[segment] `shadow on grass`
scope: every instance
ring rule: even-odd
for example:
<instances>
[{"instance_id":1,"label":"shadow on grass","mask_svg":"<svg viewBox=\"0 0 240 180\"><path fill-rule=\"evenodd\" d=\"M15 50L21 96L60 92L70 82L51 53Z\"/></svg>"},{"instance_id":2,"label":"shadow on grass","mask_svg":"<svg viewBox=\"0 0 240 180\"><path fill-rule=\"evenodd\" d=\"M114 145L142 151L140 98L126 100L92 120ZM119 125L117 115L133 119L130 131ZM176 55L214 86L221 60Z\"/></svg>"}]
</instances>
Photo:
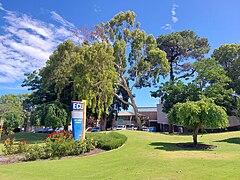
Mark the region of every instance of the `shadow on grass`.
<instances>
[{"instance_id":1,"label":"shadow on grass","mask_svg":"<svg viewBox=\"0 0 240 180\"><path fill-rule=\"evenodd\" d=\"M234 138L230 138L222 140L214 141L217 142L225 142L235 144L239 144L240 146L240 138L236 137Z\"/></svg>"},{"instance_id":2,"label":"shadow on grass","mask_svg":"<svg viewBox=\"0 0 240 180\"><path fill-rule=\"evenodd\" d=\"M192 147L193 142L177 143L160 142L153 142L148 145L155 146L155 149L169 151L211 151L211 149L207 149L196 147ZM200 143L197 144L200 146L210 146L212 145L207 145ZM190 147L184 147L186 146L192 146Z\"/></svg>"}]
</instances>

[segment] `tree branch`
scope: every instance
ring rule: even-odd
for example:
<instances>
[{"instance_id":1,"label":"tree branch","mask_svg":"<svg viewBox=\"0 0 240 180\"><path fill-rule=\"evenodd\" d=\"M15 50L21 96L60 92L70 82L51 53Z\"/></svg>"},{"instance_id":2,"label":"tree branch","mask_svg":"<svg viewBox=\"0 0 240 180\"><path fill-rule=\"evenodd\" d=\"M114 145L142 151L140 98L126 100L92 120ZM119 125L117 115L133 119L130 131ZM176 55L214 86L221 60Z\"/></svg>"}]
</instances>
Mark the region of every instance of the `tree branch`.
<instances>
[{"instance_id":1,"label":"tree branch","mask_svg":"<svg viewBox=\"0 0 240 180\"><path fill-rule=\"evenodd\" d=\"M127 105L131 105L133 108L133 104L129 102L123 100L120 96L115 93L114 92L114 96L118 99L123 103Z\"/></svg>"},{"instance_id":2,"label":"tree branch","mask_svg":"<svg viewBox=\"0 0 240 180\"><path fill-rule=\"evenodd\" d=\"M136 81L135 82L130 89L131 93L133 89L138 83L138 79L140 78L136 77Z\"/></svg>"},{"instance_id":3,"label":"tree branch","mask_svg":"<svg viewBox=\"0 0 240 180\"><path fill-rule=\"evenodd\" d=\"M196 70L194 69L193 68L191 73L187 73L183 75L176 78L176 80L183 78L185 78L194 74Z\"/></svg>"},{"instance_id":4,"label":"tree branch","mask_svg":"<svg viewBox=\"0 0 240 180\"><path fill-rule=\"evenodd\" d=\"M128 91L128 90L123 84L119 83L115 83L115 85L121 86L124 90Z\"/></svg>"}]
</instances>

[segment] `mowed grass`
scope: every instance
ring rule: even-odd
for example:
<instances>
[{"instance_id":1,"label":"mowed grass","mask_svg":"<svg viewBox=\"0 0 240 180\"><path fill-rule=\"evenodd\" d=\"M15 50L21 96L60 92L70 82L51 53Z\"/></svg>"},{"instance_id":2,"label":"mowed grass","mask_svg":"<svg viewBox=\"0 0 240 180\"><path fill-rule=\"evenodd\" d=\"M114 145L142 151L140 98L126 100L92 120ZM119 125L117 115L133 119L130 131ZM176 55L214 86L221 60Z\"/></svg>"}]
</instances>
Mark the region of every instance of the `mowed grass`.
<instances>
[{"instance_id":1,"label":"mowed grass","mask_svg":"<svg viewBox=\"0 0 240 180\"><path fill-rule=\"evenodd\" d=\"M41 133L24 133L20 132L22 133L17 133L9 135L7 136L11 138L13 138L14 136L15 140L14 142L22 141L25 140L30 143L43 143L45 139L46 139L49 134ZM3 146L2 142L0 142L0 154L3 154L2 150ZM2 139L6 139L6 136L3 136Z\"/></svg>"},{"instance_id":2,"label":"mowed grass","mask_svg":"<svg viewBox=\"0 0 240 180\"><path fill-rule=\"evenodd\" d=\"M13 179L88 179L139 179L195 179L240 179L240 132L233 132L213 134L199 135L199 142L218 146L218 148L213 150L186 150L176 147L176 143L192 142L192 136L184 135L167 135L158 133L154 133L135 131L119 131L128 137L126 144L119 149L90 156L57 160L51 160L28 162L6 165L0 165L0 179L8 180Z\"/></svg>"}]
</instances>

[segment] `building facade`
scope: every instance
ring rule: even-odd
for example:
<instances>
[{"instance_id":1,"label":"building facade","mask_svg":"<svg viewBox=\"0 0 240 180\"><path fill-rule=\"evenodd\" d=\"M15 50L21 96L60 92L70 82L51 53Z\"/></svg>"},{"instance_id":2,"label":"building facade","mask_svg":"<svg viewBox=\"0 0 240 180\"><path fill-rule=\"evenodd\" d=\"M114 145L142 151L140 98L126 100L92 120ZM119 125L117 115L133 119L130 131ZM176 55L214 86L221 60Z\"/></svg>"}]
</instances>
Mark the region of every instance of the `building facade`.
<instances>
[{"instance_id":1,"label":"building facade","mask_svg":"<svg viewBox=\"0 0 240 180\"><path fill-rule=\"evenodd\" d=\"M146 123L145 125L150 127L154 126L158 132L169 132L171 129L171 132L187 133L188 129L183 127L183 126L172 125L168 124L167 113L162 112L163 104L157 104L157 107L138 107L138 110L141 115L142 118L145 119ZM114 122L113 124L114 126L121 125L133 124L133 125L137 126L137 124L135 120L135 112L125 111L123 112L119 112L118 116ZM229 123L229 127L226 129L233 130L240 130L240 120L235 116L230 116L228 117Z\"/></svg>"}]
</instances>

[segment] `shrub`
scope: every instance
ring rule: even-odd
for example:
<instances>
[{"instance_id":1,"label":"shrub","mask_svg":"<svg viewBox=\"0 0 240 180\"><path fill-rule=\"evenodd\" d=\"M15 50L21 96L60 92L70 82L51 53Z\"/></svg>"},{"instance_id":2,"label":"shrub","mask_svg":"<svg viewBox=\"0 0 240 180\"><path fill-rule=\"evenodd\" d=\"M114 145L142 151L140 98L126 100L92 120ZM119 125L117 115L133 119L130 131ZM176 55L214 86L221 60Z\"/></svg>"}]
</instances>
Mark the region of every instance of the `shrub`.
<instances>
[{"instance_id":1,"label":"shrub","mask_svg":"<svg viewBox=\"0 0 240 180\"><path fill-rule=\"evenodd\" d=\"M12 139L8 137L7 136L5 140L2 140L2 142L4 145L4 146L2 150L5 155L8 155L17 153L18 149L14 144L14 142L15 138L12 138Z\"/></svg>"},{"instance_id":2,"label":"shrub","mask_svg":"<svg viewBox=\"0 0 240 180\"><path fill-rule=\"evenodd\" d=\"M115 149L121 146L126 142L127 138L125 135L120 134L116 132L111 132L109 133L90 133L86 135L86 138L89 139L93 139L98 142L97 143L96 147L105 150L110 150Z\"/></svg>"},{"instance_id":3,"label":"shrub","mask_svg":"<svg viewBox=\"0 0 240 180\"><path fill-rule=\"evenodd\" d=\"M60 158L64 156L79 155L83 153L88 152L94 149L97 144L96 141L90 138L85 140L74 141L74 140L70 132L64 131L62 131L57 133L55 132L49 135L47 139L44 141L47 143L40 145L29 145L26 140L22 141L21 141L17 144L14 145L14 138L10 139L8 136L6 140L3 140L4 147L3 148L3 152L7 155L9 154L24 153L26 160L30 160L32 161L38 159L57 158L55 157Z\"/></svg>"},{"instance_id":4,"label":"shrub","mask_svg":"<svg viewBox=\"0 0 240 180\"><path fill-rule=\"evenodd\" d=\"M28 147L27 141L25 140L21 141L19 141L17 148L17 153L22 153L27 151Z\"/></svg>"},{"instance_id":5,"label":"shrub","mask_svg":"<svg viewBox=\"0 0 240 180\"><path fill-rule=\"evenodd\" d=\"M50 134L46 140L46 146L50 149L52 158L53 157L60 157L68 155L69 151L72 151L69 149L73 148L74 140L71 133L66 131L61 131L59 132L54 132Z\"/></svg>"},{"instance_id":6,"label":"shrub","mask_svg":"<svg viewBox=\"0 0 240 180\"><path fill-rule=\"evenodd\" d=\"M64 156L66 156L79 155L83 153L88 152L95 148L96 143L93 139L89 139L76 141L75 142L70 132L62 131L58 133L53 133L49 135L46 141L45 145L36 145L30 146L25 154L26 159L29 160L43 159L52 158L60 158Z\"/></svg>"},{"instance_id":7,"label":"shrub","mask_svg":"<svg viewBox=\"0 0 240 180\"><path fill-rule=\"evenodd\" d=\"M25 153L25 157L27 161L28 160L32 161L40 158L40 146L36 144L37 145L31 145Z\"/></svg>"}]
</instances>

